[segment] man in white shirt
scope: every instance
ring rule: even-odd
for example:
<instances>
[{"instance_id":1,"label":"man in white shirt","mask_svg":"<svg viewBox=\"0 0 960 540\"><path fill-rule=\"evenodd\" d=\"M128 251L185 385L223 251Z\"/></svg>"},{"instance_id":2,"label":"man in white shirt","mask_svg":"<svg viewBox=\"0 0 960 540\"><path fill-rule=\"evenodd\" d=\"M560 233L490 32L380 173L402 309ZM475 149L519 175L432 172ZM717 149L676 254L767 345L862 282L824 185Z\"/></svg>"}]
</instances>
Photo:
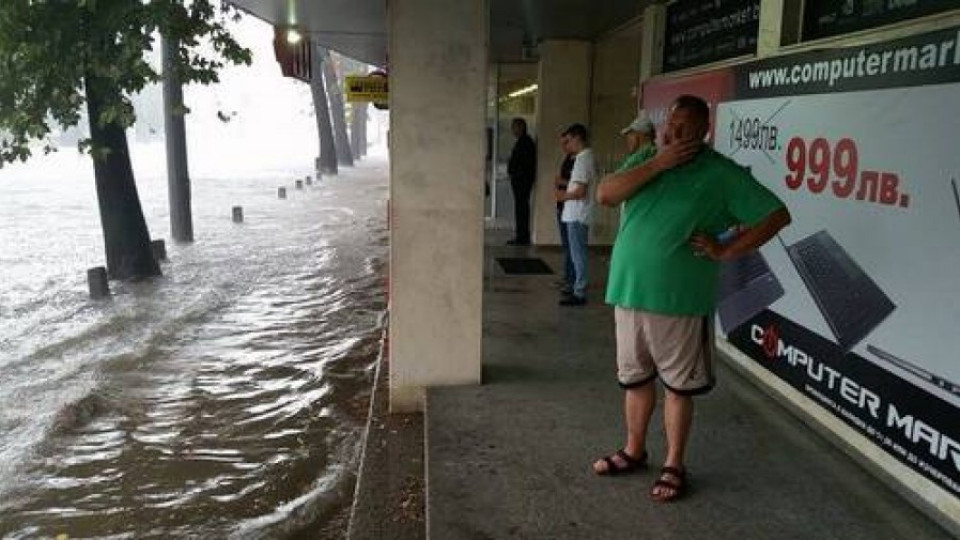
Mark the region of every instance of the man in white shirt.
<instances>
[{"instance_id":1,"label":"man in white shirt","mask_svg":"<svg viewBox=\"0 0 960 540\"><path fill-rule=\"evenodd\" d=\"M574 166L566 190L556 190L556 201L564 203L561 220L567 228L569 244L569 256L575 270L575 278L559 302L563 306L581 306L586 304L588 234L592 211L592 199L591 192L598 179L596 165L593 153L589 146L589 138L587 128L581 124L573 124L561 134L568 140L568 151L576 155Z\"/></svg>"}]
</instances>

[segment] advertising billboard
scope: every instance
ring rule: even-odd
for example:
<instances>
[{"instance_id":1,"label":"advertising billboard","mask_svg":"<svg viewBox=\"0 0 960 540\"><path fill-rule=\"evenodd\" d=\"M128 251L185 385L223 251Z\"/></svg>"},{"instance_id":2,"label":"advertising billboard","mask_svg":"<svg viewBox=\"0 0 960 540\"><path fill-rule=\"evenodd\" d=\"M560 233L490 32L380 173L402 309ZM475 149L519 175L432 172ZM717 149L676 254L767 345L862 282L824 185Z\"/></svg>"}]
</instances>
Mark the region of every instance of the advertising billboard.
<instances>
[{"instance_id":1,"label":"advertising billboard","mask_svg":"<svg viewBox=\"0 0 960 540\"><path fill-rule=\"evenodd\" d=\"M717 321L730 342L746 355L861 433L866 439L960 498L960 265L960 116L960 29L955 28L867 46L810 52L740 65L711 76L722 84L712 91L714 124L712 139L714 148L747 168L787 204L794 222L760 251L723 267ZM684 88L679 80L652 82L644 88L644 108L656 110L677 95L658 87Z\"/></svg>"}]
</instances>

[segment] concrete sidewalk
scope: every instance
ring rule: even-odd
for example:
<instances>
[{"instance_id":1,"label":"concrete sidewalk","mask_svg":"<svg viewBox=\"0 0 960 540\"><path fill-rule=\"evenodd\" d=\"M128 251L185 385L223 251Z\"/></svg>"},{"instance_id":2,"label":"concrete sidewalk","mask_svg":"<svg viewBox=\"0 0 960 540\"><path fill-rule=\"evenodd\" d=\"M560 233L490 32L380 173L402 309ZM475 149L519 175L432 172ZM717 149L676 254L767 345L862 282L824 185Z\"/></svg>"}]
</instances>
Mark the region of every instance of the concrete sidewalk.
<instances>
[{"instance_id":1,"label":"concrete sidewalk","mask_svg":"<svg viewBox=\"0 0 960 540\"><path fill-rule=\"evenodd\" d=\"M601 302L607 257L593 254L591 304L582 308L557 307L556 276L505 276L493 256L530 256L543 258L555 271L560 268L558 251L503 247L499 235L488 233L484 306L484 385L430 389L426 417L427 505L428 538L436 540L479 539L725 539L808 538L812 539L949 538L947 533L755 387L721 363L718 388L698 401L687 461L692 489L686 499L671 505L656 505L647 495L663 457L659 406L650 439L651 468L638 474L614 478L598 478L589 470L592 460L623 445L621 393L616 383L612 310Z\"/></svg>"}]
</instances>

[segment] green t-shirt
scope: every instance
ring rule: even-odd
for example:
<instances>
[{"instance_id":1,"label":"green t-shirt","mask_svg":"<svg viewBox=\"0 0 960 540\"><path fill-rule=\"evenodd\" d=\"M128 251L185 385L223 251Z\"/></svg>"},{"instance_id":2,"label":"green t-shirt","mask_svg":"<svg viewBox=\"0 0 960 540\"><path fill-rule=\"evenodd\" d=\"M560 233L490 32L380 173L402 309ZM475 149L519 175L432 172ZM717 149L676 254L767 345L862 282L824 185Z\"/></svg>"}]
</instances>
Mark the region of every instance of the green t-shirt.
<instances>
[{"instance_id":1,"label":"green t-shirt","mask_svg":"<svg viewBox=\"0 0 960 540\"><path fill-rule=\"evenodd\" d=\"M655 156L657 152L656 145L649 143L641 147L631 154L627 156L614 173L618 173L635 168L641 165L649 159ZM620 218L618 230L620 230L623 226L626 212L625 211L626 201L620 205Z\"/></svg>"},{"instance_id":2,"label":"green t-shirt","mask_svg":"<svg viewBox=\"0 0 960 540\"><path fill-rule=\"evenodd\" d=\"M639 148L633 153L626 157L621 165L616 170L617 173L634 168L641 165L650 158L656 155L656 147L652 144L648 144Z\"/></svg>"},{"instance_id":3,"label":"green t-shirt","mask_svg":"<svg viewBox=\"0 0 960 540\"><path fill-rule=\"evenodd\" d=\"M613 249L606 298L608 304L669 315L686 316L709 315L714 309L719 267L718 263L705 256L697 256L689 244L690 237L697 232L715 235L736 224L754 225L783 206L782 202L742 167L711 149L707 148L690 162L663 173L632 196L623 206L620 229Z\"/></svg>"}]
</instances>

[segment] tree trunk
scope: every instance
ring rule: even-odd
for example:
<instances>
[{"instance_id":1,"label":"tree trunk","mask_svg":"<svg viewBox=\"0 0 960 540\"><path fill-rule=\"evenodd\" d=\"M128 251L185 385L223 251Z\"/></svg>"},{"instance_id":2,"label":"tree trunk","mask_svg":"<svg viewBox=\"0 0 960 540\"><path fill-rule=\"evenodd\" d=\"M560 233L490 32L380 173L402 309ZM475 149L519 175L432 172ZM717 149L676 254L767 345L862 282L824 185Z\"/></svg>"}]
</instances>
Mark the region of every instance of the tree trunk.
<instances>
[{"instance_id":1,"label":"tree trunk","mask_svg":"<svg viewBox=\"0 0 960 540\"><path fill-rule=\"evenodd\" d=\"M105 103L118 101L111 94L115 92L109 83L89 77L85 79L86 96L91 137L93 144L93 155L97 193L105 246L108 275L112 279L139 279L161 275L160 268L151 251L149 233L142 211L129 156L126 134L123 128L115 123L102 125L98 122Z\"/></svg>"},{"instance_id":2,"label":"tree trunk","mask_svg":"<svg viewBox=\"0 0 960 540\"><path fill-rule=\"evenodd\" d=\"M353 157L346 126L344 101L342 91L330 53L328 49L320 47L318 49L323 65L323 74L330 105L335 138L335 143L338 163L347 166L353 166Z\"/></svg>"},{"instance_id":3,"label":"tree trunk","mask_svg":"<svg viewBox=\"0 0 960 540\"><path fill-rule=\"evenodd\" d=\"M323 61L320 53L312 55L312 76L311 87L314 103L318 131L320 172L324 174L336 175L338 171L336 150L327 97L327 93L325 89L323 73Z\"/></svg>"},{"instance_id":4,"label":"tree trunk","mask_svg":"<svg viewBox=\"0 0 960 540\"><path fill-rule=\"evenodd\" d=\"M178 42L167 38L162 38L161 51L163 70L163 94L164 126L166 149L171 235L175 241L188 243L194 241L191 195L191 183L189 174L182 85L175 66Z\"/></svg>"}]
</instances>

